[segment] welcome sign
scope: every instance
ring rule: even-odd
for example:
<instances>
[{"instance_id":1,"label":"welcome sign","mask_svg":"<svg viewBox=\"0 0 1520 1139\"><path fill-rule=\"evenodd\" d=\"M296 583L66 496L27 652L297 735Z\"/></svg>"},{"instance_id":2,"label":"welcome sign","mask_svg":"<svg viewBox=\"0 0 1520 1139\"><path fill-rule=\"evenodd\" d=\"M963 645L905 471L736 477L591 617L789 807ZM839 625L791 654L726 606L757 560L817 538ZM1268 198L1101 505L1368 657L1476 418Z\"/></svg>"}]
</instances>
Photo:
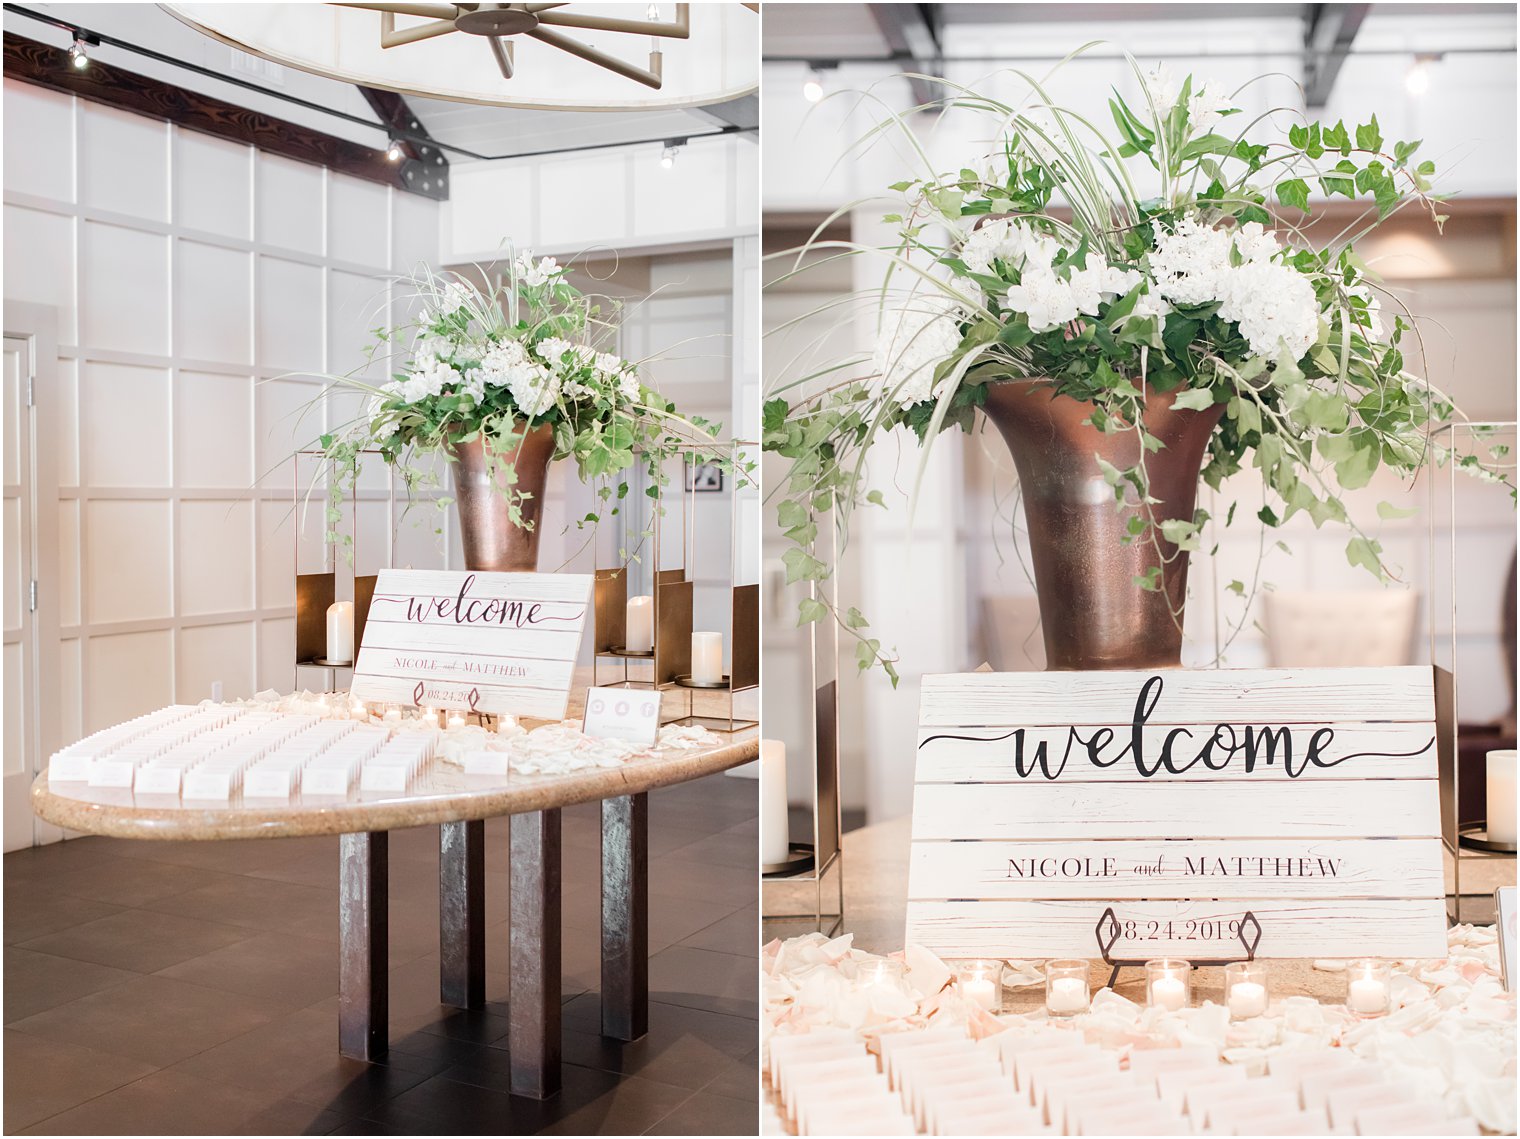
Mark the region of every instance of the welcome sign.
<instances>
[{"instance_id":1,"label":"welcome sign","mask_svg":"<svg viewBox=\"0 0 1520 1139\"><path fill-rule=\"evenodd\" d=\"M352 694L363 700L555 719L563 719L590 600L592 575L581 574L498 573L475 571L423 571L388 569L379 573L355 669Z\"/></svg>"},{"instance_id":2,"label":"welcome sign","mask_svg":"<svg viewBox=\"0 0 1520 1139\"><path fill-rule=\"evenodd\" d=\"M1113 910L1103 938L1114 958L1245 956L1240 937L1248 912L1260 923L1259 957L1442 956L1446 948L1434 674L1428 667L1361 669L975 674L926 676L921 696L906 939L948 957L1098 957L1100 918Z\"/></svg>"}]
</instances>

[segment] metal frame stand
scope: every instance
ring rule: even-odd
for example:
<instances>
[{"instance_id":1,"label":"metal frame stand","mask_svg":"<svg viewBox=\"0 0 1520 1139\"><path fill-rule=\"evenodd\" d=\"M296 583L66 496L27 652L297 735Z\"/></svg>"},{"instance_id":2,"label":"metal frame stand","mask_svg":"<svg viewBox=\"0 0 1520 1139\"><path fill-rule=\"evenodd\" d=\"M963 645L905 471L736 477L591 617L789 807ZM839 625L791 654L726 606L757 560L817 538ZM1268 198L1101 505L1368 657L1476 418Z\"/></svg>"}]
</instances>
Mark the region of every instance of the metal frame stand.
<instances>
[{"instance_id":1,"label":"metal frame stand","mask_svg":"<svg viewBox=\"0 0 1520 1139\"><path fill-rule=\"evenodd\" d=\"M1111 905L1104 910L1094 930L1102 960L1113 968L1109 978L1103 987L1112 989L1116 983L1120 969L1125 966L1138 967L1147 964L1145 959L1115 959L1110 954L1119 937L1122 929ZM1246 955L1242 958L1190 959L1189 963L1192 968L1227 965L1239 961L1253 961L1262 935L1261 924L1252 911L1248 910L1243 915L1238 936ZM1105 940L1105 923L1109 923L1108 935ZM1248 937L1248 929L1252 935Z\"/></svg>"},{"instance_id":2,"label":"metal frame stand","mask_svg":"<svg viewBox=\"0 0 1520 1139\"><path fill-rule=\"evenodd\" d=\"M341 1055L370 1062L384 1055L388 1049L388 832L360 833L340 835L340 984L339 1039Z\"/></svg>"}]
</instances>

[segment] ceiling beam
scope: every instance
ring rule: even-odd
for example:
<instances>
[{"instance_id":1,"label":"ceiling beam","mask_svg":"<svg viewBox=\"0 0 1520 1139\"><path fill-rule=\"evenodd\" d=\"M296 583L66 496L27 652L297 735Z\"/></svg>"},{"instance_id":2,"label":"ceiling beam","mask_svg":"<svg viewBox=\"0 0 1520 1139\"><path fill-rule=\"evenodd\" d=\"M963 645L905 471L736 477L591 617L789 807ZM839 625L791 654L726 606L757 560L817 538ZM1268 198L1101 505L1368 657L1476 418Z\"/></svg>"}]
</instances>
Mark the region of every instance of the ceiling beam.
<instances>
[{"instance_id":1,"label":"ceiling beam","mask_svg":"<svg viewBox=\"0 0 1520 1139\"><path fill-rule=\"evenodd\" d=\"M759 112L759 94L752 93L717 103L687 108L690 112L720 126L742 131L750 141L758 142Z\"/></svg>"},{"instance_id":2,"label":"ceiling beam","mask_svg":"<svg viewBox=\"0 0 1520 1139\"><path fill-rule=\"evenodd\" d=\"M356 84L358 90L400 147L404 155L403 161L397 165L400 178L413 192L440 200L446 200L450 173L448 159L442 150L434 144L428 131L402 95L396 92Z\"/></svg>"},{"instance_id":3,"label":"ceiling beam","mask_svg":"<svg viewBox=\"0 0 1520 1139\"><path fill-rule=\"evenodd\" d=\"M324 166L339 173L404 190L412 190L383 150L378 150L218 99L91 59L88 68L72 67L66 50L6 32L3 46L5 77L74 95L83 99L173 123L185 129L233 141L296 160Z\"/></svg>"},{"instance_id":4,"label":"ceiling beam","mask_svg":"<svg viewBox=\"0 0 1520 1139\"><path fill-rule=\"evenodd\" d=\"M1305 77L1304 86L1306 106L1311 109L1321 109L1327 105L1336 80L1371 4L1318 4L1308 6L1305 22Z\"/></svg>"},{"instance_id":5,"label":"ceiling beam","mask_svg":"<svg viewBox=\"0 0 1520 1139\"><path fill-rule=\"evenodd\" d=\"M940 72L939 58L943 55L938 30L938 18L933 5L916 3L878 3L866 5L890 51L893 60L923 75L939 76ZM941 97L932 81L921 78L909 79L915 102L919 104L931 103Z\"/></svg>"}]
</instances>

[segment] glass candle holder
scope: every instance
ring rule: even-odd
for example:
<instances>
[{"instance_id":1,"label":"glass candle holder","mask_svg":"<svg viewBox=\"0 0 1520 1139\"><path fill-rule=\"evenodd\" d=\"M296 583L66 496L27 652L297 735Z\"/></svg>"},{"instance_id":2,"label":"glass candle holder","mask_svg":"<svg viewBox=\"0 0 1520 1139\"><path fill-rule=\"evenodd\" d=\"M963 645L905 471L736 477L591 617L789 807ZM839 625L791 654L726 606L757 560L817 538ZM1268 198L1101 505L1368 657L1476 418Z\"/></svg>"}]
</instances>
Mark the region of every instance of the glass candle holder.
<instances>
[{"instance_id":1,"label":"glass candle holder","mask_svg":"<svg viewBox=\"0 0 1520 1139\"><path fill-rule=\"evenodd\" d=\"M961 995L970 1002L992 1013L1000 1013L1002 1006L1002 989L1001 982L1003 965L1001 961L978 959L959 963L957 971L957 987Z\"/></svg>"},{"instance_id":2,"label":"glass candle holder","mask_svg":"<svg viewBox=\"0 0 1520 1139\"><path fill-rule=\"evenodd\" d=\"M886 958L879 958L861 963L856 974L856 985L865 989L881 986L899 991L906 991L904 961Z\"/></svg>"},{"instance_id":3,"label":"glass candle holder","mask_svg":"<svg viewBox=\"0 0 1520 1139\"><path fill-rule=\"evenodd\" d=\"M1360 1017L1369 1018L1385 1015L1389 1012L1392 970L1387 962L1374 959L1362 959L1349 962L1346 973L1347 985L1346 1005L1350 1011Z\"/></svg>"},{"instance_id":4,"label":"glass candle holder","mask_svg":"<svg viewBox=\"0 0 1520 1139\"><path fill-rule=\"evenodd\" d=\"M1226 1004L1231 1020L1244 1020L1265 1015L1269 1002L1266 965L1258 962L1249 961L1231 963L1225 967L1225 992Z\"/></svg>"},{"instance_id":5,"label":"glass candle holder","mask_svg":"<svg viewBox=\"0 0 1520 1139\"><path fill-rule=\"evenodd\" d=\"M1186 960L1164 958L1152 960L1146 963L1146 984L1147 1006L1168 1011L1176 1011L1188 1006L1190 1002L1191 966Z\"/></svg>"},{"instance_id":6,"label":"glass candle holder","mask_svg":"<svg viewBox=\"0 0 1520 1139\"><path fill-rule=\"evenodd\" d=\"M1072 1016L1089 1011L1091 1002L1089 981L1090 971L1089 963L1085 960L1053 960L1046 963L1045 1004L1048 1015L1052 1017Z\"/></svg>"}]
</instances>

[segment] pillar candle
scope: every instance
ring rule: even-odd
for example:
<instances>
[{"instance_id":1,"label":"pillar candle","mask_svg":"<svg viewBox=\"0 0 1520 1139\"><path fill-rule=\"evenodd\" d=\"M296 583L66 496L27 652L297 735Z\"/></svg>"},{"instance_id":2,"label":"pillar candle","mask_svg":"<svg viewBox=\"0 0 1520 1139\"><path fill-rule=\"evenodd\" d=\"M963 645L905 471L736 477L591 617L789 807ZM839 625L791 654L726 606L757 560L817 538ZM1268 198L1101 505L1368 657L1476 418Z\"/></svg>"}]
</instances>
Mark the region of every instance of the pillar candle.
<instances>
[{"instance_id":1,"label":"pillar candle","mask_svg":"<svg viewBox=\"0 0 1520 1139\"><path fill-rule=\"evenodd\" d=\"M1047 1009L1051 1012L1068 1014L1087 1010L1090 1004L1087 984L1084 980L1074 977L1061 977L1051 981L1047 995Z\"/></svg>"},{"instance_id":2,"label":"pillar candle","mask_svg":"<svg viewBox=\"0 0 1520 1139\"><path fill-rule=\"evenodd\" d=\"M1496 750L1487 752L1486 809L1487 836L1490 841L1515 844L1517 833L1516 798L1517 794L1517 752L1513 750Z\"/></svg>"},{"instance_id":3,"label":"pillar candle","mask_svg":"<svg viewBox=\"0 0 1520 1139\"><path fill-rule=\"evenodd\" d=\"M348 664L354 662L354 607L352 602L340 601L332 604L327 611L327 636L326 659L335 663Z\"/></svg>"},{"instance_id":4,"label":"pillar candle","mask_svg":"<svg viewBox=\"0 0 1520 1139\"><path fill-rule=\"evenodd\" d=\"M653 597L646 595L640 595L629 598L626 609L626 649L631 652L647 652L653 649Z\"/></svg>"},{"instance_id":5,"label":"pillar candle","mask_svg":"<svg viewBox=\"0 0 1520 1139\"><path fill-rule=\"evenodd\" d=\"M721 633L698 631L691 634L691 679L694 683L715 685L722 682L722 658L723 646Z\"/></svg>"},{"instance_id":6,"label":"pillar candle","mask_svg":"<svg viewBox=\"0 0 1520 1139\"><path fill-rule=\"evenodd\" d=\"M1184 1007L1186 995L1186 987L1182 981L1170 975L1164 975L1151 983L1152 1004L1166 1011L1177 1011Z\"/></svg>"},{"instance_id":7,"label":"pillar candle","mask_svg":"<svg viewBox=\"0 0 1520 1139\"><path fill-rule=\"evenodd\" d=\"M767 865L780 864L786 860L790 850L785 745L782 741L761 739L760 744L761 821L762 825L761 862Z\"/></svg>"},{"instance_id":8,"label":"pillar candle","mask_svg":"<svg viewBox=\"0 0 1520 1139\"><path fill-rule=\"evenodd\" d=\"M1231 986L1228 999L1229 1012L1233 1018L1243 1019L1261 1016L1267 1011L1267 995L1264 985L1250 981L1240 981Z\"/></svg>"}]
</instances>

